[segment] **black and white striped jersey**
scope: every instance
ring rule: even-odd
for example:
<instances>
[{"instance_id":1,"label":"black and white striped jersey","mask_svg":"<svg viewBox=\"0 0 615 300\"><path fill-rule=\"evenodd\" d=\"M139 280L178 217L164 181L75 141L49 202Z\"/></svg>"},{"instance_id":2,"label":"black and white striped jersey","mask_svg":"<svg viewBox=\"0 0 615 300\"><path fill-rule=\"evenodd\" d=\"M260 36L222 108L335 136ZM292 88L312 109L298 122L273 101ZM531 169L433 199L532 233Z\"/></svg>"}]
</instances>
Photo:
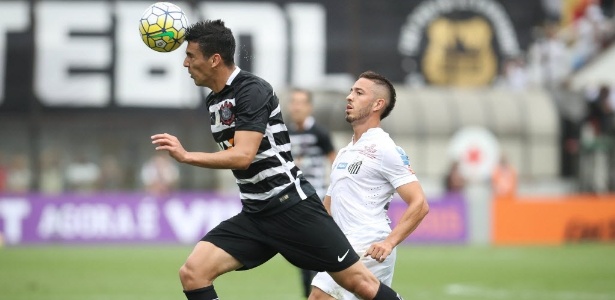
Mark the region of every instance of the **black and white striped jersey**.
<instances>
[{"instance_id":1,"label":"black and white striped jersey","mask_svg":"<svg viewBox=\"0 0 615 300\"><path fill-rule=\"evenodd\" d=\"M241 70L237 67L227 82L225 87L218 93L211 92L206 100L209 110L211 130L215 141L222 152L234 146L234 139L235 131L255 131L263 133L263 138L254 160L246 170L232 170L237 182L244 211L252 213L264 212L271 213L282 209L315 193L314 188L301 176L301 172L292 160L290 140L287 128L283 120L278 99L269 83L257 76L246 71Z\"/></svg>"},{"instance_id":2,"label":"black and white striped jersey","mask_svg":"<svg viewBox=\"0 0 615 300\"><path fill-rule=\"evenodd\" d=\"M303 125L303 130L298 130L294 124L289 124L288 128L292 146L291 150L295 163L299 166L305 177L315 188L320 198L323 199L327 189L330 170L330 162L328 156L330 152L334 151L334 147L327 129L316 124L314 117L310 116L305 121Z\"/></svg>"}]
</instances>

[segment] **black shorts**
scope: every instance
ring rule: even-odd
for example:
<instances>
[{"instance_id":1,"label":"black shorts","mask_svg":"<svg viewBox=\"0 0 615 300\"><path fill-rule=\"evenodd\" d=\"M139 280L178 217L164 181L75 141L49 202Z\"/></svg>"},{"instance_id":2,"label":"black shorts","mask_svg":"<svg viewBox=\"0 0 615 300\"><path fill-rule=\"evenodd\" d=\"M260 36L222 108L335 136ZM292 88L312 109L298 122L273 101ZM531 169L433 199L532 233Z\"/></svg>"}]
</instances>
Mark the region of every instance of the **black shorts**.
<instances>
[{"instance_id":1,"label":"black shorts","mask_svg":"<svg viewBox=\"0 0 615 300\"><path fill-rule=\"evenodd\" d=\"M201 240L209 242L224 250L244 265L238 270L247 270L261 265L279 253L291 263L299 268L317 271L328 271L335 272L343 270L357 262L359 258L343 233L325 209L318 196L315 194L281 212L272 215L262 216L242 212L227 220L222 222L206 234Z\"/></svg>"}]
</instances>

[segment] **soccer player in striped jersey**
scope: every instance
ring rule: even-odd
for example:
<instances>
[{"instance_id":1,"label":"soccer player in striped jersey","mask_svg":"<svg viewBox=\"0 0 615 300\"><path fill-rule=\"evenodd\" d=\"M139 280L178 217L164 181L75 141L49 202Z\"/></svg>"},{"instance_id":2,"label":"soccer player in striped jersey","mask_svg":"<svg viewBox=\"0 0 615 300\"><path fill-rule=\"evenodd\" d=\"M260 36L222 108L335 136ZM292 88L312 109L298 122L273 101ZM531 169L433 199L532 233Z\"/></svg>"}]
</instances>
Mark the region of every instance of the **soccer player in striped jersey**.
<instances>
[{"instance_id":1,"label":"soccer player in striped jersey","mask_svg":"<svg viewBox=\"0 0 615 300\"><path fill-rule=\"evenodd\" d=\"M221 20L208 20L195 23L188 28L186 34L186 57L183 63L197 86L209 87L212 91L205 100L209 110L209 121L214 139L221 149L216 153L186 151L177 137L167 133L155 134L151 138L156 150L165 151L179 162L210 169L230 169L235 176L243 208L240 213L222 222L210 231L197 243L179 271L180 280L187 300L211 300L218 299L213 283L216 278L230 271L251 269L263 264L278 253L299 268L329 272L335 281L361 298L378 300L401 299L391 288L381 283L361 262L343 233L326 210L312 185L302 175L301 170L294 164L290 150L290 140L277 97L269 83L258 77L237 67L234 62L235 41L231 31Z\"/></svg>"},{"instance_id":2,"label":"soccer player in striped jersey","mask_svg":"<svg viewBox=\"0 0 615 300\"><path fill-rule=\"evenodd\" d=\"M326 208L352 244L354 252L362 256L361 260L376 276L383 283L390 286L392 282L396 255L395 247L408 237L411 232L417 227L428 212L429 208L420 184L403 149L395 144L389 135L380 126L382 120L390 114L396 102L396 92L390 81L383 76L374 72L369 71L361 74L347 95L346 121L350 123L353 129L352 141L339 151L332 167L330 184L324 202ZM318 273L312 281L313 288L309 300L342 299L356 299L355 295L339 286L328 273ZM409 205L395 228L391 229L386 210L395 192Z\"/></svg>"}]
</instances>

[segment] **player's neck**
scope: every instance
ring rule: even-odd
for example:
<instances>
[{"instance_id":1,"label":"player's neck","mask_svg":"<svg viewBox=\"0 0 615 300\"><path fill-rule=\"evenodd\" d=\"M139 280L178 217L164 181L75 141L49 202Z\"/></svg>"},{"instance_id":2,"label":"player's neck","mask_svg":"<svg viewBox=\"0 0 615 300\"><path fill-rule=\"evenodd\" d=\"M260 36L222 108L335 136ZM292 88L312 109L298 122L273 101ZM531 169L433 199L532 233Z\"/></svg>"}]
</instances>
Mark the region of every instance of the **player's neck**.
<instances>
[{"instance_id":1,"label":"player's neck","mask_svg":"<svg viewBox=\"0 0 615 300\"><path fill-rule=\"evenodd\" d=\"M372 128L376 128L380 127L380 120L375 120L371 119L373 120L367 120L366 122L362 123L356 123L352 124L353 130L353 144L357 142L365 132Z\"/></svg>"},{"instance_id":2,"label":"player's neck","mask_svg":"<svg viewBox=\"0 0 615 300\"><path fill-rule=\"evenodd\" d=\"M224 65L221 65L218 70L213 83L211 87L210 88L216 93L220 92L226 85L228 81L228 80L235 69L236 67L235 65L228 67Z\"/></svg>"}]
</instances>

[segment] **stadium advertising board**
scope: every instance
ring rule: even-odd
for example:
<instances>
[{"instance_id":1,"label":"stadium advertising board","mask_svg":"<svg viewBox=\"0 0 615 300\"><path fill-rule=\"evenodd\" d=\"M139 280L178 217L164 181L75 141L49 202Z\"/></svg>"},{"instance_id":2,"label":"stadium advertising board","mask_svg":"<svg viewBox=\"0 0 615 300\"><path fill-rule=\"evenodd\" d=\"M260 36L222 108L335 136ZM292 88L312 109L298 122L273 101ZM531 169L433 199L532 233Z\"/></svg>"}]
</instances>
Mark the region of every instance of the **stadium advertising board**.
<instances>
[{"instance_id":1,"label":"stadium advertising board","mask_svg":"<svg viewBox=\"0 0 615 300\"><path fill-rule=\"evenodd\" d=\"M114 194L45 196L33 195L11 197L7 196L0 197L0 229L7 244L68 243L138 243L142 242L165 243L193 243L201 238L203 234L220 222L238 213L241 209L241 204L236 198L210 193L193 194L183 193L163 198L157 198L144 194L119 194Z\"/></svg>"},{"instance_id":2,"label":"stadium advertising board","mask_svg":"<svg viewBox=\"0 0 615 300\"><path fill-rule=\"evenodd\" d=\"M135 193L131 194L64 195L52 196L29 195L21 196L0 196L0 231L6 244L10 245L33 244L85 244L108 243L126 244L145 243L176 243L191 244L196 242L207 232L222 221L241 211L241 204L235 195L223 195L212 193L180 193L164 198L156 198L145 194ZM462 201L438 201L431 205L430 214L407 242L428 243L461 243L465 241L466 233L465 206ZM405 204L401 200L392 202L389 211L392 220L395 224L404 212Z\"/></svg>"},{"instance_id":3,"label":"stadium advertising board","mask_svg":"<svg viewBox=\"0 0 615 300\"><path fill-rule=\"evenodd\" d=\"M543 20L544 15L540 1L528 0L443 0L335 1L317 0L296 2L291 0L251 1L196 1L173 1L186 12L189 22L205 18L225 20L236 36L238 43L236 61L240 67L260 75L279 88L292 85L314 88L331 88L348 90L355 75L370 69L383 73L396 83L423 83L439 85L479 86L494 82L505 59L517 57L532 41L532 28ZM184 46L171 53L159 53L147 48L141 40L137 25L144 10L153 1L109 0L16 0L0 2L0 10L5 14L0 23L0 85L0 110L29 110L33 101L45 107L123 108L127 107L194 108L201 103L204 91L196 88L182 65Z\"/></svg>"},{"instance_id":4,"label":"stadium advertising board","mask_svg":"<svg viewBox=\"0 0 615 300\"><path fill-rule=\"evenodd\" d=\"M615 242L615 196L594 196L588 195L585 196L545 197L531 198L521 198L513 200L502 200L494 201L493 208L493 243L497 245L529 245L536 244L559 245L566 243L585 242Z\"/></svg>"}]
</instances>

